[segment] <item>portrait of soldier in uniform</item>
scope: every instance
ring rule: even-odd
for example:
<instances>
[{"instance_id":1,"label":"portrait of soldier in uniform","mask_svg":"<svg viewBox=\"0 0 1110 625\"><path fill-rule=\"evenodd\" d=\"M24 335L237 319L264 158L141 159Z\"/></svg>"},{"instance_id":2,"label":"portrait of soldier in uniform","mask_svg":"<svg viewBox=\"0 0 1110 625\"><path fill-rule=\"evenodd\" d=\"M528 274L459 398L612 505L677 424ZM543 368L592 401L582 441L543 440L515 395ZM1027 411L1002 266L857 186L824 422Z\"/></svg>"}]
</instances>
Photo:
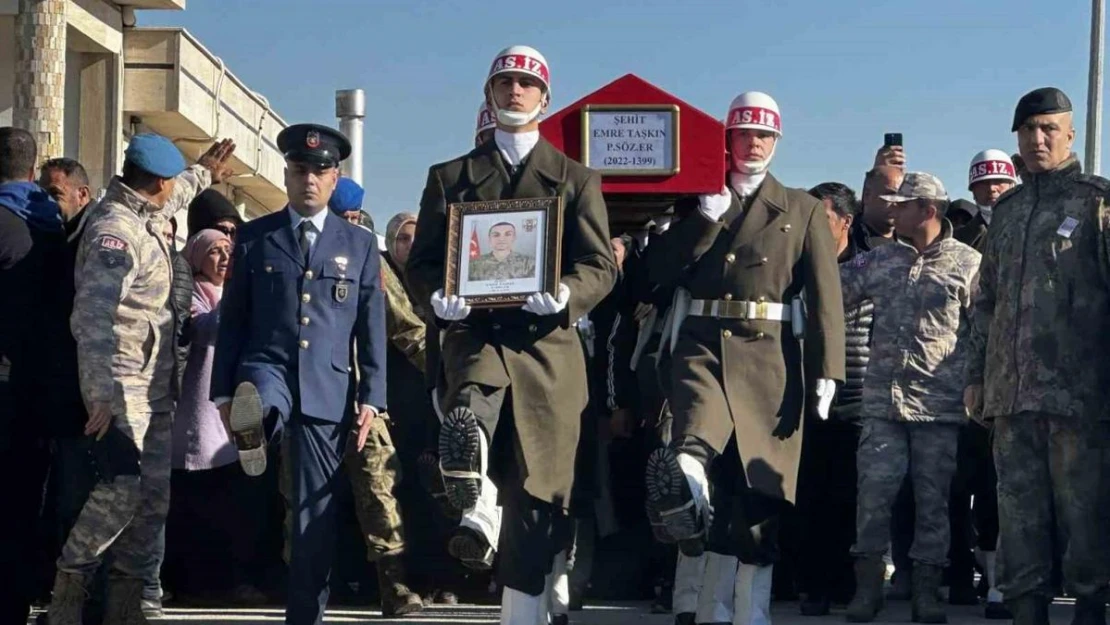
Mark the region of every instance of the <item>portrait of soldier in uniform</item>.
<instances>
[{"instance_id":1,"label":"portrait of soldier in uniform","mask_svg":"<svg viewBox=\"0 0 1110 625\"><path fill-rule=\"evenodd\" d=\"M536 260L534 255L517 251L514 247L517 239L517 228L513 223L502 221L491 226L488 233L490 251L475 258L470 261L467 277L470 281L527 279L536 276Z\"/></svg>"}]
</instances>

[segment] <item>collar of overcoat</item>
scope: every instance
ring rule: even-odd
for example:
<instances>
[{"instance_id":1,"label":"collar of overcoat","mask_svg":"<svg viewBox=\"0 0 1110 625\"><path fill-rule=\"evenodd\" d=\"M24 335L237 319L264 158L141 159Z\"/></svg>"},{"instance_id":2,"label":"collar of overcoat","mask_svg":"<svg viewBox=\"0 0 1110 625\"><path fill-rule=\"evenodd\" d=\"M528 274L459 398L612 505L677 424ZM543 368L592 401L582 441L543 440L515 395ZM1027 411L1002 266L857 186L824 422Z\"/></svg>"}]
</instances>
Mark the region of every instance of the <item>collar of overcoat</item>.
<instances>
[{"instance_id":1,"label":"collar of overcoat","mask_svg":"<svg viewBox=\"0 0 1110 625\"><path fill-rule=\"evenodd\" d=\"M485 201L547 197L557 195L568 174L567 158L542 137L523 162L524 169L515 190L511 189L511 177L505 162L494 141L487 141L467 155L465 165L467 178L470 182L469 188L473 190L474 198L459 198L460 201Z\"/></svg>"},{"instance_id":2,"label":"collar of overcoat","mask_svg":"<svg viewBox=\"0 0 1110 625\"><path fill-rule=\"evenodd\" d=\"M730 247L734 249L750 244L761 236L762 232L773 225L787 210L788 202L785 188L773 175L768 174L762 185L758 189L755 196L742 219L738 220L740 224L739 229L734 232L732 242ZM732 204L728 212L738 214L742 200L730 186L730 193L732 197Z\"/></svg>"}]
</instances>

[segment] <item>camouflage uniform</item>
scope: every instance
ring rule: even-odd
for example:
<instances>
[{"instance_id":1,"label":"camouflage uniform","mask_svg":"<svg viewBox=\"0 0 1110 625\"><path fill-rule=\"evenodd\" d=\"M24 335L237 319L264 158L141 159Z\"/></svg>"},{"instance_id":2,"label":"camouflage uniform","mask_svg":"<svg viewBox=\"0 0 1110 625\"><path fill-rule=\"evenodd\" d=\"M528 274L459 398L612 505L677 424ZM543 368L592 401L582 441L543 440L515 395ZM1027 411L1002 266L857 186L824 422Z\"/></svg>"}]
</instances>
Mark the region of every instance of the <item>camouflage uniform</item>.
<instances>
[{"instance_id":1,"label":"camouflage uniform","mask_svg":"<svg viewBox=\"0 0 1110 625\"><path fill-rule=\"evenodd\" d=\"M395 495L397 486L402 479L401 462L389 430L388 414L374 421L361 453L357 449L357 422L352 425L352 434L348 439L344 462L352 483L356 509L368 550L368 559L373 563L381 557L403 553L405 545L401 510ZM425 363L424 335L425 325L412 310L402 284L388 263L382 262L382 287L386 294L386 317L387 335L394 346L422 371Z\"/></svg>"},{"instance_id":2,"label":"camouflage uniform","mask_svg":"<svg viewBox=\"0 0 1110 625\"><path fill-rule=\"evenodd\" d=\"M951 225L945 220L940 237L922 252L902 241L883 246L842 265L841 274L846 309L867 300L874 301L875 311L871 361L865 377L860 415L863 421L857 456L858 483L857 540L852 551L857 556L881 555L889 545L891 514L896 496L908 469L911 474L917 502L915 539L909 554L913 560L936 566L945 566L950 541L948 517L949 488L955 470L959 426L967 421L962 402L965 349L958 337L962 318L970 305L976 285L980 255L974 249L953 239Z\"/></svg>"},{"instance_id":3,"label":"camouflage uniform","mask_svg":"<svg viewBox=\"0 0 1110 625\"><path fill-rule=\"evenodd\" d=\"M169 502L171 440L171 412L173 408L175 320L169 302L172 270L169 249L162 236L163 212L115 178L111 182L103 200L91 210L77 256L75 273L76 293L70 327L77 344L81 393L87 405L96 402L110 402L113 421L99 445L104 445L106 460L100 468L101 480L90 495L57 561L59 572L88 576L95 572L106 550L113 549L112 577L134 579L145 577L150 550L164 524ZM195 166L178 177L174 196L196 193L211 182L207 171Z\"/></svg>"},{"instance_id":4,"label":"camouflage uniform","mask_svg":"<svg viewBox=\"0 0 1110 625\"><path fill-rule=\"evenodd\" d=\"M1077 598L1102 598L1110 578L1105 540L1107 420L1110 416L1110 369L1104 362L1110 346L1110 182L1100 177L1083 175L1074 156L1053 171L1031 174L998 201L984 247L980 293L975 302L967 368L967 384L983 384L983 416L994 421L994 456L997 470L1000 531L998 586L1008 603L1024 596L1052 597L1052 518L1059 527L1059 541L1068 588Z\"/></svg>"},{"instance_id":5,"label":"camouflage uniform","mask_svg":"<svg viewBox=\"0 0 1110 625\"><path fill-rule=\"evenodd\" d=\"M522 254L512 250L504 260L497 260L491 252L471 261L468 272L468 279L473 281L486 280L508 280L526 278L533 276L535 272L535 261L533 257Z\"/></svg>"}]
</instances>

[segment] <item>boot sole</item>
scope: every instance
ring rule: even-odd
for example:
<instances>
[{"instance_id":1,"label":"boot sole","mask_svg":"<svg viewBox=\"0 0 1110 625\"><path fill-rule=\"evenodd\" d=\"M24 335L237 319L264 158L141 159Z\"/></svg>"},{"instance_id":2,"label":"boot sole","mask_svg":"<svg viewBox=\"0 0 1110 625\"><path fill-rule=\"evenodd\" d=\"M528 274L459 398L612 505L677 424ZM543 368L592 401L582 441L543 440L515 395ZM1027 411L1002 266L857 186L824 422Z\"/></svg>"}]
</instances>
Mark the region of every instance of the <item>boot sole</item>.
<instances>
[{"instance_id":1,"label":"boot sole","mask_svg":"<svg viewBox=\"0 0 1110 625\"><path fill-rule=\"evenodd\" d=\"M481 430L476 418L468 408L458 406L448 414L442 426L439 438L440 469L447 499L454 508L465 511L475 506L480 495L481 479L472 477L461 477L457 474L475 473L480 475L481 467Z\"/></svg>"},{"instance_id":2,"label":"boot sole","mask_svg":"<svg viewBox=\"0 0 1110 625\"><path fill-rule=\"evenodd\" d=\"M687 555L699 555L688 552L697 549L690 542L703 534L693 496L676 456L672 450L664 448L656 450L649 456L645 476L647 495L646 507L656 535L662 534L670 538L670 542L683 543L683 552Z\"/></svg>"},{"instance_id":3,"label":"boot sole","mask_svg":"<svg viewBox=\"0 0 1110 625\"><path fill-rule=\"evenodd\" d=\"M484 571L492 568L493 560L493 550L478 531L465 527L460 527L453 536L449 539L447 548L450 555L461 561L463 565L470 569Z\"/></svg>"},{"instance_id":4,"label":"boot sole","mask_svg":"<svg viewBox=\"0 0 1110 625\"><path fill-rule=\"evenodd\" d=\"M263 413L261 399L256 387L251 382L242 382L237 387L232 401L229 419L233 440L239 452L240 463L245 473L250 476L258 476L264 473L267 465L265 440L263 426Z\"/></svg>"},{"instance_id":5,"label":"boot sole","mask_svg":"<svg viewBox=\"0 0 1110 625\"><path fill-rule=\"evenodd\" d=\"M383 617L389 618L403 616L419 612L423 610L424 606L422 602L416 603L407 602L387 612L383 608Z\"/></svg>"}]
</instances>

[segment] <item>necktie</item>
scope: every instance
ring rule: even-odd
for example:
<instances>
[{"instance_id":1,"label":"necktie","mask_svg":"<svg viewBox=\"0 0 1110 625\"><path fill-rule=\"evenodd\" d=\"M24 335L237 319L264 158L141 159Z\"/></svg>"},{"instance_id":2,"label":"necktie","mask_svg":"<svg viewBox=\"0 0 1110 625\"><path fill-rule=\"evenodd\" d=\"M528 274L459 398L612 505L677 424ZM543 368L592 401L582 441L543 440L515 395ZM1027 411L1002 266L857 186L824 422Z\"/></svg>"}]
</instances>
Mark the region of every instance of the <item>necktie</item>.
<instances>
[{"instance_id":1,"label":"necktie","mask_svg":"<svg viewBox=\"0 0 1110 625\"><path fill-rule=\"evenodd\" d=\"M312 226L310 221L304 220L299 226L299 242L306 267L308 266L311 252L311 247L308 235L309 230Z\"/></svg>"}]
</instances>

